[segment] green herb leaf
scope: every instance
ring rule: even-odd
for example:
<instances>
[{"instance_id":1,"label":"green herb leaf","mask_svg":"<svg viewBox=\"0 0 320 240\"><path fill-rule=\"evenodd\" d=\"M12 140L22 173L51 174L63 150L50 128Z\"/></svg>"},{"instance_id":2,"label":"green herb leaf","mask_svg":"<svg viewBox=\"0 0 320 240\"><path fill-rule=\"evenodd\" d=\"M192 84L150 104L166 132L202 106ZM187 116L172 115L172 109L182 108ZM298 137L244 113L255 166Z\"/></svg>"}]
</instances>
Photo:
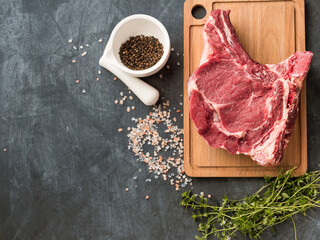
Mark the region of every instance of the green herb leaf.
<instances>
[{"instance_id":1,"label":"green herb leaf","mask_svg":"<svg viewBox=\"0 0 320 240\"><path fill-rule=\"evenodd\" d=\"M287 193L283 192L282 195L284 198L289 198L289 197Z\"/></svg>"},{"instance_id":2,"label":"green herb leaf","mask_svg":"<svg viewBox=\"0 0 320 240\"><path fill-rule=\"evenodd\" d=\"M320 170L307 173L303 176L296 178L291 177L292 173L295 168L287 171L283 174L279 174L276 178L265 177L266 185L250 196L246 196L243 200L229 200L227 196L223 197L221 206L209 205L207 199L201 196L196 195L189 191L183 193L180 205L193 210L192 218L196 221L200 221L199 228L202 236L196 236L196 239L206 240L211 234L219 239L227 239L236 236L237 231L251 238L257 238L261 239L261 233L270 227L273 232L273 227L278 224L291 218L295 229L294 222L292 216L299 213L305 215L306 210L313 207L320 207L320 200L317 199L319 193L318 189L320 185Z\"/></svg>"}]
</instances>

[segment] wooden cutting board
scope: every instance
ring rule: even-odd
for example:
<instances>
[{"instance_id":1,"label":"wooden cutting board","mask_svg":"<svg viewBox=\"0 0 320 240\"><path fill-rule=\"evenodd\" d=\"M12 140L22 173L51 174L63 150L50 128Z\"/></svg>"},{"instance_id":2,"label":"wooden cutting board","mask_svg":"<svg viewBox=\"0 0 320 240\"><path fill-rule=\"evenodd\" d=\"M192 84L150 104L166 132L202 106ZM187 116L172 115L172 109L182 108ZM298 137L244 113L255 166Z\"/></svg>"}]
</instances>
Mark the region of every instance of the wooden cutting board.
<instances>
[{"instance_id":1,"label":"wooden cutting board","mask_svg":"<svg viewBox=\"0 0 320 240\"><path fill-rule=\"evenodd\" d=\"M253 162L250 157L243 155L229 154L225 149L212 149L198 133L189 115L189 103L187 91L187 82L189 77L198 66L203 47L202 29L212 9L230 9L231 21L244 48L253 59L262 64L277 63L285 59L295 52L305 50L305 13L303 0L278 0L190 0L186 0L184 7L184 132L184 161L186 174L193 177L252 177L275 176L282 170L289 169L296 166L295 177L304 174L307 169L307 133L306 110L306 83L302 89L298 115L295 126L281 162L277 167L262 167ZM197 6L203 6L206 10L206 16L202 19L197 19L192 16L192 9Z\"/></svg>"}]
</instances>

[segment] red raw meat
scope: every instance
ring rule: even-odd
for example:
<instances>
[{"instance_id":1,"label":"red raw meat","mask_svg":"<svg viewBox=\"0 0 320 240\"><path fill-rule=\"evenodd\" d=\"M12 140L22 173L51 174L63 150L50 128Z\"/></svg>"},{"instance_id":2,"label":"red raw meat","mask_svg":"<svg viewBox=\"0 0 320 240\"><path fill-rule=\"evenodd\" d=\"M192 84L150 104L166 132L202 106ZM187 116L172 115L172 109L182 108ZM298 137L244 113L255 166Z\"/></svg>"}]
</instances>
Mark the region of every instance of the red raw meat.
<instances>
[{"instance_id":1,"label":"red raw meat","mask_svg":"<svg viewBox=\"0 0 320 240\"><path fill-rule=\"evenodd\" d=\"M195 71L188 81L188 91L190 104L190 115L199 133L208 143L212 148L223 148L234 154L247 154L260 165L271 166L279 163L283 155L283 151L287 144L295 122L300 91L304 80L308 71L313 54L309 52L299 52L295 53L287 59L278 64L269 64L263 65L256 62L250 58L241 45L229 18L230 10L213 10L203 29L204 48L199 67Z\"/></svg>"}]
</instances>

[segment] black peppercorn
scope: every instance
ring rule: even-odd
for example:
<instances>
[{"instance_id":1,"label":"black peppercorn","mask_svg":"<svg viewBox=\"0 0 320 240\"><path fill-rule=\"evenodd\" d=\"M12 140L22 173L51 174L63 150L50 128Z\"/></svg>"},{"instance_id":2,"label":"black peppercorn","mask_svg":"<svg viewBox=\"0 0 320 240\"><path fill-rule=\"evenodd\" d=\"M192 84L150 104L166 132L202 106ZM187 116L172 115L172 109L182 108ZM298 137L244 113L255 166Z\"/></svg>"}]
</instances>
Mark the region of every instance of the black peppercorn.
<instances>
[{"instance_id":1,"label":"black peppercorn","mask_svg":"<svg viewBox=\"0 0 320 240\"><path fill-rule=\"evenodd\" d=\"M161 58L163 54L163 46L156 37L150 36L139 35L130 37L127 41L122 44L119 51L120 58L122 63L127 67L133 70L143 70L151 67L157 63Z\"/></svg>"}]
</instances>

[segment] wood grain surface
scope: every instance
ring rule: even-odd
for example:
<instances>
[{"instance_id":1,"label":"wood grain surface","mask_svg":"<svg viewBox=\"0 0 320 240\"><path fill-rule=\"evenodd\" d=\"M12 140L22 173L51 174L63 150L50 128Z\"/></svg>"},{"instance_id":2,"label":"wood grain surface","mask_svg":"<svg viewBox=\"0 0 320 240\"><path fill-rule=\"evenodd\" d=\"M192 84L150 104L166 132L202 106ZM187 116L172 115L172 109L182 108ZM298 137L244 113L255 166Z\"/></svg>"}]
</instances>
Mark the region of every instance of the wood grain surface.
<instances>
[{"instance_id":1,"label":"wood grain surface","mask_svg":"<svg viewBox=\"0 0 320 240\"><path fill-rule=\"evenodd\" d=\"M281 162L278 166L270 167L263 167L258 165L247 156L243 155L230 154L225 149L212 149L197 132L196 128L189 116L189 103L187 91L187 82L189 77L198 66L202 52L203 46L202 30L206 20L212 9L231 9L230 15L232 23L244 48L253 59L262 64L268 64L277 63L285 59L295 52L305 50L305 20L304 0L288 1L279 1L239 0L235 1L223 0L186 0L184 7L184 126L185 134L184 138L185 156L185 171L189 176L198 177L252 177L275 176L281 171L296 166L295 176L301 175L305 173L307 168L307 131L306 108L306 83L302 89L298 115L295 126ZM197 19L192 16L192 9L196 6L203 6L206 10L206 16L202 19Z\"/></svg>"}]
</instances>

